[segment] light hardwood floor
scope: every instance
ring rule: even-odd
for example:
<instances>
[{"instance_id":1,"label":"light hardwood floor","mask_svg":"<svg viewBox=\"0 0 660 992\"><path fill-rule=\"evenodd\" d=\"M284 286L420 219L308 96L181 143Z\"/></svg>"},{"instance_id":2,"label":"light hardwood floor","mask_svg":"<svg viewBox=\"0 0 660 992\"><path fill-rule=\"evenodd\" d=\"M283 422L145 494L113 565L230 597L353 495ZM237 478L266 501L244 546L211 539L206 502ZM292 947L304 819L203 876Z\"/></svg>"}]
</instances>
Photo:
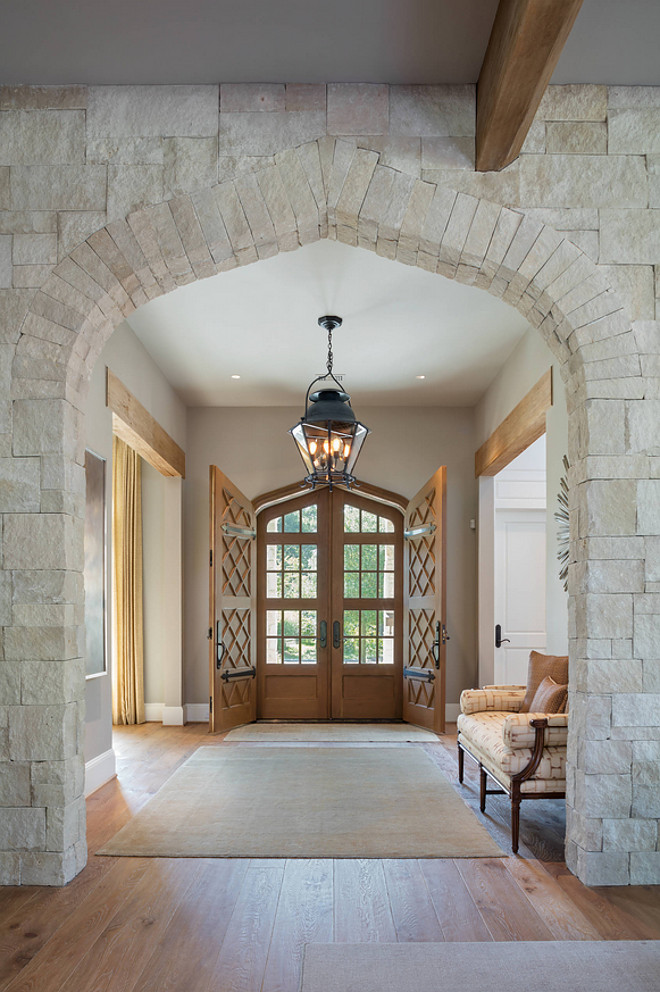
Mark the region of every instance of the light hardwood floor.
<instances>
[{"instance_id":1,"label":"light hardwood floor","mask_svg":"<svg viewBox=\"0 0 660 992\"><path fill-rule=\"evenodd\" d=\"M569 873L561 860L563 808L561 802L523 803L520 856L494 859L418 860L267 860L107 858L91 854L87 868L64 889L0 888L0 990L27 992L297 992L302 948L305 942L475 941L577 939L660 939L660 887L588 889ZM264 745L226 744L208 736L202 724L172 729L151 724L116 731L119 777L88 799L88 847L93 853L141 807L198 745L216 743L223 747L256 747ZM507 850L508 802L502 797L489 797L488 816L481 820ZM438 745L422 745L456 782L454 739L449 735ZM467 785L461 794L478 809L477 775L468 767Z\"/></svg>"}]
</instances>

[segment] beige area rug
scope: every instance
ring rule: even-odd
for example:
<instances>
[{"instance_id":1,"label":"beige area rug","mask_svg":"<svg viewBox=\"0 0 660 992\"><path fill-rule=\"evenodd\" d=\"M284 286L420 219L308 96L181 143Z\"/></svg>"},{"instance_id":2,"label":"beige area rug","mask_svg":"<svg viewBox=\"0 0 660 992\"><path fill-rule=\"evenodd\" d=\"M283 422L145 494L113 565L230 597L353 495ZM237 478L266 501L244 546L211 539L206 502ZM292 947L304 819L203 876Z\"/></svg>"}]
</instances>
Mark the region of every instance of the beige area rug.
<instances>
[{"instance_id":1,"label":"beige area rug","mask_svg":"<svg viewBox=\"0 0 660 992\"><path fill-rule=\"evenodd\" d=\"M98 853L108 855L170 857L351 858L496 857L505 855L428 756L416 747L234 747L221 745L200 747L171 777L150 802Z\"/></svg>"},{"instance_id":2,"label":"beige area rug","mask_svg":"<svg viewBox=\"0 0 660 992\"><path fill-rule=\"evenodd\" d=\"M270 723L264 722L245 725L231 730L226 736L225 740L233 742L301 742L305 743L324 742L356 743L361 742L387 743L398 742L423 742L430 743L439 741L437 735L424 729L404 724L379 724L293 723Z\"/></svg>"},{"instance_id":3,"label":"beige area rug","mask_svg":"<svg viewBox=\"0 0 660 992\"><path fill-rule=\"evenodd\" d=\"M356 944L308 944L305 948L300 992L456 992L499 992L512 988L533 992L657 992L660 988L660 941L544 941L534 942Z\"/></svg>"}]
</instances>

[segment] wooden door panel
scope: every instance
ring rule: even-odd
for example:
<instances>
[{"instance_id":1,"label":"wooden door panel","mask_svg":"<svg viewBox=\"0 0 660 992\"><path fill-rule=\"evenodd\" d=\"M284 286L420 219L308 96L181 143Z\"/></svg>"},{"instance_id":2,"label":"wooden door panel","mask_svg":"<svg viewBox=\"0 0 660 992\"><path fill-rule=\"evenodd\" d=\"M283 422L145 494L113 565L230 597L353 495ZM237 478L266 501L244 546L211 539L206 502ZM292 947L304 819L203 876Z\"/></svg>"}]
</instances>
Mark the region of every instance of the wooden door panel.
<instances>
[{"instance_id":1,"label":"wooden door panel","mask_svg":"<svg viewBox=\"0 0 660 992\"><path fill-rule=\"evenodd\" d=\"M328 719L328 648L321 643L321 624L328 626L329 550L328 492L321 490L262 511L258 518L259 627L258 632L258 714L261 719Z\"/></svg>"},{"instance_id":2,"label":"wooden door panel","mask_svg":"<svg viewBox=\"0 0 660 992\"><path fill-rule=\"evenodd\" d=\"M349 492L335 490L332 495L333 506L332 605L332 715L334 719L401 719L402 628L402 552L401 515L399 510ZM338 639L333 635L338 624Z\"/></svg>"},{"instance_id":3,"label":"wooden door panel","mask_svg":"<svg viewBox=\"0 0 660 992\"><path fill-rule=\"evenodd\" d=\"M445 707L446 607L446 559L445 536L446 504L446 470L443 465L409 503L405 519L405 569L407 586L405 600L405 663L403 677L403 720L444 733Z\"/></svg>"},{"instance_id":4,"label":"wooden door panel","mask_svg":"<svg viewBox=\"0 0 660 992\"><path fill-rule=\"evenodd\" d=\"M254 720L256 716L256 543L255 516L250 502L231 481L214 465L210 469L210 717L210 731L217 733Z\"/></svg>"}]
</instances>

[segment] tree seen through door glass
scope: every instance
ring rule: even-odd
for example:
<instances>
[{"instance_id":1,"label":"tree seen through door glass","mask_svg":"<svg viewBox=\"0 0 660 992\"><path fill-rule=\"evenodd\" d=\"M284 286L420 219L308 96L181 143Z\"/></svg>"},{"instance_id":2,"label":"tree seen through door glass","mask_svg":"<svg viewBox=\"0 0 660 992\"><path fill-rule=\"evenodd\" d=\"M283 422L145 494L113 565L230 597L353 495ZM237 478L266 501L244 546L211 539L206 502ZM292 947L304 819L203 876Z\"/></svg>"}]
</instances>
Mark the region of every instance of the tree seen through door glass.
<instances>
[{"instance_id":1,"label":"tree seen through door glass","mask_svg":"<svg viewBox=\"0 0 660 992\"><path fill-rule=\"evenodd\" d=\"M349 609L344 611L343 663L347 665L360 664L370 665L381 664L394 664L394 610L361 610Z\"/></svg>"},{"instance_id":2,"label":"tree seen through door glass","mask_svg":"<svg viewBox=\"0 0 660 992\"><path fill-rule=\"evenodd\" d=\"M267 610L266 615L266 664L316 664L317 658L316 654L317 612L313 610Z\"/></svg>"}]
</instances>

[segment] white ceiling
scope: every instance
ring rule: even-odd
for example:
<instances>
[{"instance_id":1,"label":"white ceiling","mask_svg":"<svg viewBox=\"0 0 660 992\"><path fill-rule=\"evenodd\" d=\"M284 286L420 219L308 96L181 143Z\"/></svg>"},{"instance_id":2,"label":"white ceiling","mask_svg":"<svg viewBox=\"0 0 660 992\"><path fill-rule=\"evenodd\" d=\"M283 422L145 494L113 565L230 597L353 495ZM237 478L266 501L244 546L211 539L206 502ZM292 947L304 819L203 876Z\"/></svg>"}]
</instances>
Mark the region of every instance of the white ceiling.
<instances>
[{"instance_id":1,"label":"white ceiling","mask_svg":"<svg viewBox=\"0 0 660 992\"><path fill-rule=\"evenodd\" d=\"M477 80L498 0L258 0L26 0L0 0L0 82L48 84L275 82L306 82L473 83ZM660 84L660 3L656 0L585 0L551 81L561 83Z\"/></svg>"},{"instance_id":2,"label":"white ceiling","mask_svg":"<svg viewBox=\"0 0 660 992\"><path fill-rule=\"evenodd\" d=\"M473 405L480 398L529 325L514 309L483 291L332 241L323 241L186 286L142 306L127 321L187 406L302 406L306 388L314 376L325 372L327 335L316 323L319 316L333 313L343 318L343 326L334 333L335 372L346 375L343 383L358 408L371 405Z\"/></svg>"}]
</instances>

